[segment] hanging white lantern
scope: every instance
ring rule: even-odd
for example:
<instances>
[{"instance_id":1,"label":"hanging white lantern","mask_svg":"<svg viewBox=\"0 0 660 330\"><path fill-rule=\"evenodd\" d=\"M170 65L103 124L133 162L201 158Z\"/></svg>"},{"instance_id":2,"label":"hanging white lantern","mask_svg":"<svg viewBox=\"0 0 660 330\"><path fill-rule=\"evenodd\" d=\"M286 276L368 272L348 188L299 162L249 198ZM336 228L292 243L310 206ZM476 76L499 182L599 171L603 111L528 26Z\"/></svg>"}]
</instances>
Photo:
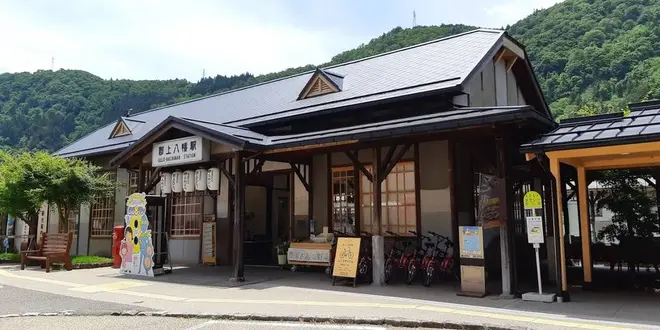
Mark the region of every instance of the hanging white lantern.
<instances>
[{"instance_id":1,"label":"hanging white lantern","mask_svg":"<svg viewBox=\"0 0 660 330\"><path fill-rule=\"evenodd\" d=\"M172 192L172 174L163 172L160 176L160 183L161 193L164 194L168 194Z\"/></svg>"},{"instance_id":2,"label":"hanging white lantern","mask_svg":"<svg viewBox=\"0 0 660 330\"><path fill-rule=\"evenodd\" d=\"M186 192L193 192L195 189L194 176L195 178L195 172L191 170L188 170L183 172L183 190Z\"/></svg>"},{"instance_id":3,"label":"hanging white lantern","mask_svg":"<svg viewBox=\"0 0 660 330\"><path fill-rule=\"evenodd\" d=\"M177 193L178 193L182 191L182 177L183 175L181 171L175 171L172 175L172 192Z\"/></svg>"},{"instance_id":4,"label":"hanging white lantern","mask_svg":"<svg viewBox=\"0 0 660 330\"><path fill-rule=\"evenodd\" d=\"M207 170L205 169L197 169L195 172L195 189L199 191L204 191L206 190L207 182Z\"/></svg>"},{"instance_id":5,"label":"hanging white lantern","mask_svg":"<svg viewBox=\"0 0 660 330\"><path fill-rule=\"evenodd\" d=\"M214 168L210 168L207 173L207 178L206 182L208 190L215 191L219 190L220 178L220 172L219 168L215 167Z\"/></svg>"}]
</instances>

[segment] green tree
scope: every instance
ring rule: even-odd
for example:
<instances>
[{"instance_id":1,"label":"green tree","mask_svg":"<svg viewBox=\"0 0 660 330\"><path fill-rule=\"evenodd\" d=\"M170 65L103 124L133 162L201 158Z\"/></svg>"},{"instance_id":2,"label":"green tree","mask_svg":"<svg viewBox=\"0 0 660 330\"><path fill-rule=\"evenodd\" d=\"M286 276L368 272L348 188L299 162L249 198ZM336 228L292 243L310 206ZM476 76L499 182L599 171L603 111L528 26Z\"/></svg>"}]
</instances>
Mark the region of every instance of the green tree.
<instances>
[{"instance_id":1,"label":"green tree","mask_svg":"<svg viewBox=\"0 0 660 330\"><path fill-rule=\"evenodd\" d=\"M14 154L4 151L0 151L0 212L6 214L22 221L29 225L30 230L30 234L36 234L39 210L43 200L40 194L41 184L37 169L38 165L31 161L29 154L25 153L19 154Z\"/></svg>"},{"instance_id":2,"label":"green tree","mask_svg":"<svg viewBox=\"0 0 660 330\"><path fill-rule=\"evenodd\" d=\"M599 207L605 207L612 211L613 215L611 224L602 229L598 234L599 239L606 238L611 241L637 237L646 238L653 237L653 234L659 231L657 215L652 210L656 203L654 199L650 197L644 188L640 183L637 175L633 175L628 171L611 171L605 174L604 184L607 189L607 195L598 201Z\"/></svg>"},{"instance_id":3,"label":"green tree","mask_svg":"<svg viewBox=\"0 0 660 330\"><path fill-rule=\"evenodd\" d=\"M46 202L58 209L60 220L60 228L68 232L66 221L71 210L76 209L83 203L91 202L98 194L107 194L113 191L115 183L110 180L106 174L99 174L99 168L85 161L78 159L67 159L51 155L44 152L22 152L18 153L0 152L0 211L23 221L30 226L30 234L36 234L39 211L41 204Z\"/></svg>"},{"instance_id":4,"label":"green tree","mask_svg":"<svg viewBox=\"0 0 660 330\"><path fill-rule=\"evenodd\" d=\"M115 182L111 181L107 173L101 173L100 168L84 160L72 158L63 158L51 156L45 153L39 153L35 154L37 158L44 157L45 159L37 163L44 165L42 172L44 175L44 182L41 187L41 195L48 203L57 208L59 217L60 230L64 232L68 232L68 226L67 222L72 211L79 209L82 204L89 203L93 201L96 197L109 194L113 192L115 187Z\"/></svg>"}]
</instances>

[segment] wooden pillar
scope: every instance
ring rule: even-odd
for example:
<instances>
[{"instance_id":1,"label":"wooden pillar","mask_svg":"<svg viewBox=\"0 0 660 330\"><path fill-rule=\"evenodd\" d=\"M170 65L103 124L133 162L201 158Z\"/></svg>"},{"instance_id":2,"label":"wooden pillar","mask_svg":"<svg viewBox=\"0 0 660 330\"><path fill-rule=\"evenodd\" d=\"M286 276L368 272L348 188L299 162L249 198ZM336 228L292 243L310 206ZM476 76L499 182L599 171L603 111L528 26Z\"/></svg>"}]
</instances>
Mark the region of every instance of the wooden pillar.
<instances>
[{"instance_id":1,"label":"wooden pillar","mask_svg":"<svg viewBox=\"0 0 660 330\"><path fill-rule=\"evenodd\" d=\"M578 195L579 213L581 233L582 261L584 280L585 283L592 283L592 267L590 245L591 247L590 222L588 211L588 186L586 180L586 171L584 167L581 166L577 168L578 184Z\"/></svg>"},{"instance_id":2,"label":"wooden pillar","mask_svg":"<svg viewBox=\"0 0 660 330\"><path fill-rule=\"evenodd\" d=\"M563 182L561 177L560 164L559 160L555 158L550 158L550 170L555 179L556 187L556 195L558 226L557 230L554 234L559 236L559 259L560 263L559 265L561 276L561 287L562 295L568 291L566 268L566 253L565 249L564 224L563 198L562 191Z\"/></svg>"},{"instance_id":3,"label":"wooden pillar","mask_svg":"<svg viewBox=\"0 0 660 330\"><path fill-rule=\"evenodd\" d=\"M372 223L376 224L376 229L372 237L372 252L373 270L372 274L373 280L372 285L384 285L384 269L385 263L384 252L384 238L382 235L382 215L381 180L381 153L380 147L373 149L372 180L372 190L373 194L372 199L373 206L372 211Z\"/></svg>"},{"instance_id":4,"label":"wooden pillar","mask_svg":"<svg viewBox=\"0 0 660 330\"><path fill-rule=\"evenodd\" d=\"M376 231L372 234L377 235L382 235L382 222L381 224L382 211L381 180L382 182L380 166L381 167L381 148L374 148L373 152L372 179L372 190L373 194L372 199L373 203L372 214L372 223L376 224Z\"/></svg>"},{"instance_id":5,"label":"wooden pillar","mask_svg":"<svg viewBox=\"0 0 660 330\"><path fill-rule=\"evenodd\" d=\"M506 140L503 138L496 138L497 162L497 168L498 184L502 190L500 194L502 198L500 201L500 211L504 207L505 212L502 214L502 219L500 227L500 241L501 263L502 287L502 296L511 296L513 286L511 248L509 233L510 223L513 219L511 209L509 205L512 201L510 192L512 187L510 187L511 182L508 182L507 177L508 155L506 145Z\"/></svg>"},{"instance_id":6,"label":"wooden pillar","mask_svg":"<svg viewBox=\"0 0 660 330\"><path fill-rule=\"evenodd\" d=\"M308 184L309 189L308 192L308 220L307 218L308 228L307 233L309 234L313 229L315 233L315 228L310 228L311 222L310 220L314 219L313 206L314 203L313 198L313 181L314 183L312 168L313 170L313 158L309 160L309 165L307 166Z\"/></svg>"},{"instance_id":7,"label":"wooden pillar","mask_svg":"<svg viewBox=\"0 0 660 330\"><path fill-rule=\"evenodd\" d=\"M138 179L137 192L143 192L145 187L146 177L146 169L143 163L141 161L138 170Z\"/></svg>"},{"instance_id":8,"label":"wooden pillar","mask_svg":"<svg viewBox=\"0 0 660 330\"><path fill-rule=\"evenodd\" d=\"M243 256L244 240L244 216L245 194L245 185L244 178L245 166L243 160L243 156L241 151L237 151L235 154L234 171L235 169L234 180L235 187L234 192L234 212L233 259L234 270L231 280L241 282L245 281L244 274L244 260Z\"/></svg>"}]
</instances>

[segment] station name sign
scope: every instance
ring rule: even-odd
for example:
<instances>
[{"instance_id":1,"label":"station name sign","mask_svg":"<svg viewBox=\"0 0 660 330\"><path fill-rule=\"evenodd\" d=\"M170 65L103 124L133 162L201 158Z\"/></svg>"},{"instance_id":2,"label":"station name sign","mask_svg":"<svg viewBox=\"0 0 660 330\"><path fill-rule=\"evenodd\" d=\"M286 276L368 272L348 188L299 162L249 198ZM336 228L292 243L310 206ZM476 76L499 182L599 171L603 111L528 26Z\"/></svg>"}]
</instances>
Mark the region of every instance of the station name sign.
<instances>
[{"instance_id":1,"label":"station name sign","mask_svg":"<svg viewBox=\"0 0 660 330\"><path fill-rule=\"evenodd\" d=\"M155 167L159 166L162 167L201 162L209 160L209 145L208 141L204 141L202 137L196 136L158 142L153 144L152 153L152 166Z\"/></svg>"}]
</instances>

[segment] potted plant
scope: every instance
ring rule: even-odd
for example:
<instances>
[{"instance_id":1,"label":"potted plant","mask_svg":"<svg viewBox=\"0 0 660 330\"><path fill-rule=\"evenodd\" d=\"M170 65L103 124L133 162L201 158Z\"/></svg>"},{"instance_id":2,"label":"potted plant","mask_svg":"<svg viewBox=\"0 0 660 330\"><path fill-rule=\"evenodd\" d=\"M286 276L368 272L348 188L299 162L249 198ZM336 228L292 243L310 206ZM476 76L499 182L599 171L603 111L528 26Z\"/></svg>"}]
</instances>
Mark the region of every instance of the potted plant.
<instances>
[{"instance_id":1,"label":"potted plant","mask_svg":"<svg viewBox=\"0 0 660 330\"><path fill-rule=\"evenodd\" d=\"M287 263L287 258L288 242L284 241L279 244L276 247L277 254L278 258L278 264L282 266L286 265Z\"/></svg>"}]
</instances>

